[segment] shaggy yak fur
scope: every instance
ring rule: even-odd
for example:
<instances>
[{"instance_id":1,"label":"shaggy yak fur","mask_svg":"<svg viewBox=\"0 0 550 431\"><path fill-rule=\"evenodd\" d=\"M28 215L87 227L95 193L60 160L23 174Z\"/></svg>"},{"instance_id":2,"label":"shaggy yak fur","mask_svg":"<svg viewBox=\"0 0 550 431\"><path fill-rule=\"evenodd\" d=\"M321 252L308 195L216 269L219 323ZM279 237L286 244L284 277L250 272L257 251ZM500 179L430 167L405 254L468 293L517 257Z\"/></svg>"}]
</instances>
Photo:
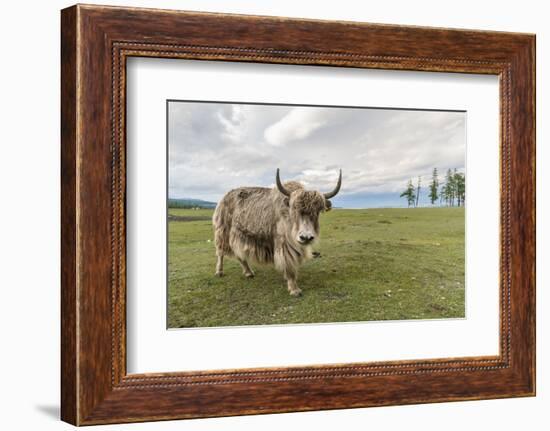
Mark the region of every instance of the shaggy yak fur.
<instances>
[{"instance_id":1,"label":"shaggy yak fur","mask_svg":"<svg viewBox=\"0 0 550 431\"><path fill-rule=\"evenodd\" d=\"M223 256L234 256L239 262L246 277L253 277L254 273L249 265L250 261L266 264L274 264L276 268L282 272L287 284L289 292L292 296L298 296L302 293L297 284L297 275L300 264L312 256L311 246L319 236L319 214L332 208L326 196L333 197L337 192L341 182L341 176L336 191L325 195L317 191L308 191L298 182L290 181L273 188L243 187L229 191L218 204L213 215L213 221L217 261L216 276L223 276Z\"/></svg>"}]
</instances>

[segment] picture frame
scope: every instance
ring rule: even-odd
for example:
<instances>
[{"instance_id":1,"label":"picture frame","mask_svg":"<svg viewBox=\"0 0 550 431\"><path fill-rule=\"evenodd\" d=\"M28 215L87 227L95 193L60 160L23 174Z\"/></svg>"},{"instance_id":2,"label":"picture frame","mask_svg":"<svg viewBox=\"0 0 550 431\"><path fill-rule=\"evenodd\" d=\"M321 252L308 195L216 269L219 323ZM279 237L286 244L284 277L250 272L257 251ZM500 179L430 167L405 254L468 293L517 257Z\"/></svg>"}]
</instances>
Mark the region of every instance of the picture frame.
<instances>
[{"instance_id":1,"label":"picture frame","mask_svg":"<svg viewBox=\"0 0 550 431\"><path fill-rule=\"evenodd\" d=\"M84 5L76 5L61 11L61 409L61 419L75 425L83 425L407 404L527 396L535 396L535 35L525 34L280 18ZM130 374L126 370L126 60L133 57L144 57L380 69L498 75L500 91L500 219L494 222L500 224L500 308L499 355L487 357L468 356L436 359L261 368Z\"/></svg>"}]
</instances>

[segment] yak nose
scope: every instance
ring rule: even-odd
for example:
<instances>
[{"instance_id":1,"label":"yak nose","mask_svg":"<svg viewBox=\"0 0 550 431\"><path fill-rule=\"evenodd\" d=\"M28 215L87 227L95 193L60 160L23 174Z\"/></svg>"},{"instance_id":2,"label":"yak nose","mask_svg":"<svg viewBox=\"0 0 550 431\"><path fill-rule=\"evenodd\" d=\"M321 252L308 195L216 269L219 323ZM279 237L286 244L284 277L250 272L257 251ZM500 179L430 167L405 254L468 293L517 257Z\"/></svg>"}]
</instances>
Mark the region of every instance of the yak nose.
<instances>
[{"instance_id":1,"label":"yak nose","mask_svg":"<svg viewBox=\"0 0 550 431\"><path fill-rule=\"evenodd\" d=\"M306 233L304 234L300 234L299 237L300 241L305 242L311 242L314 238L314 236L310 234Z\"/></svg>"}]
</instances>

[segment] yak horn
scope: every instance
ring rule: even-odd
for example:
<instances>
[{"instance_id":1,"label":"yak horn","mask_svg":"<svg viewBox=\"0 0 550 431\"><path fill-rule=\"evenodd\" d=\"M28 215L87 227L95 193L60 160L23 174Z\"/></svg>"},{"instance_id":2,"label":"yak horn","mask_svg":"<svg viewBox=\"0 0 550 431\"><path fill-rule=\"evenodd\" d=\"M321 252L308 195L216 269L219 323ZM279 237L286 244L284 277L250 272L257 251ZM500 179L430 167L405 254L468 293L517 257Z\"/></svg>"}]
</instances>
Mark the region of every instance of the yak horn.
<instances>
[{"instance_id":1,"label":"yak horn","mask_svg":"<svg viewBox=\"0 0 550 431\"><path fill-rule=\"evenodd\" d=\"M277 168L276 175L276 184L279 191L283 194L288 197L290 197L290 192L284 188L283 184L281 182L279 172L279 168Z\"/></svg>"},{"instance_id":2,"label":"yak horn","mask_svg":"<svg viewBox=\"0 0 550 431\"><path fill-rule=\"evenodd\" d=\"M341 187L342 179L342 170L340 169L338 181L336 186L334 190L328 193L324 193L324 197L327 199L329 199L337 195Z\"/></svg>"}]
</instances>

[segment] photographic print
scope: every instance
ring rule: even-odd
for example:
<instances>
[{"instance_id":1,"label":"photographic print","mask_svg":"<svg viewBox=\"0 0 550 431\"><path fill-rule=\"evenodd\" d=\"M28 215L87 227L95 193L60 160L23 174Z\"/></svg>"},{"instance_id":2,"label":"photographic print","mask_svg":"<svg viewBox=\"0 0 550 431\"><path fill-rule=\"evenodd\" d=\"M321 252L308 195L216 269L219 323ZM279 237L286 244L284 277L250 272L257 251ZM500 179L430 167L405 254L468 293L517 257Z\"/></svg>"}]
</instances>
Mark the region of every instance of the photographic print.
<instances>
[{"instance_id":1,"label":"photographic print","mask_svg":"<svg viewBox=\"0 0 550 431\"><path fill-rule=\"evenodd\" d=\"M212 13L79 5L61 11L61 350L61 419L74 425L91 425L534 396L536 387L536 261L535 88L536 38L534 34Z\"/></svg>"},{"instance_id":2,"label":"photographic print","mask_svg":"<svg viewBox=\"0 0 550 431\"><path fill-rule=\"evenodd\" d=\"M265 104L169 100L167 104L168 185L167 208L168 267L167 324L169 328L184 328L462 318L465 314L466 112L416 109Z\"/></svg>"}]
</instances>

